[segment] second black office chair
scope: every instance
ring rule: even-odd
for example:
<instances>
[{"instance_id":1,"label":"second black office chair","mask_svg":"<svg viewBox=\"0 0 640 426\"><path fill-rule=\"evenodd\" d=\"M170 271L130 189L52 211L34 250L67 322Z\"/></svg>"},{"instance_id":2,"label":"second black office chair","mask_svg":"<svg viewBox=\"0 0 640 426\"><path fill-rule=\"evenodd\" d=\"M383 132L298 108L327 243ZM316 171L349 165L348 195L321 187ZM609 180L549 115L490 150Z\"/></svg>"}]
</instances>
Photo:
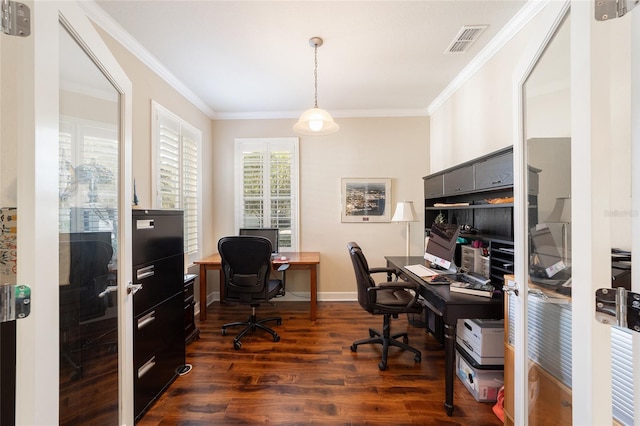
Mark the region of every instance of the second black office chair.
<instances>
[{"instance_id":1,"label":"second black office chair","mask_svg":"<svg viewBox=\"0 0 640 426\"><path fill-rule=\"evenodd\" d=\"M241 338L250 331L255 332L258 328L271 334L274 342L278 342L281 338L275 331L265 325L266 322L275 321L277 325L281 325L282 321L281 317L274 317L258 320L256 316L256 309L262 303L267 303L283 290L282 280L269 278L272 268L271 258L272 248L270 241L266 238L254 236L231 236L221 238L218 243L218 249L221 256L224 279L224 286L225 302L232 302L251 305L252 313L247 321L234 322L222 325L222 334L226 336L227 328L235 326L245 326L234 339L234 349L239 350L241 346Z\"/></svg>"},{"instance_id":2,"label":"second black office chair","mask_svg":"<svg viewBox=\"0 0 640 426\"><path fill-rule=\"evenodd\" d=\"M395 346L414 353L414 362L421 362L421 351L408 345L408 333L400 333L391 335L390 331L391 325L391 317L397 318L399 314L417 314L422 312L422 306L418 300L419 296L417 286L408 282L391 281L392 275L397 281L397 272L393 269L380 267L376 268L369 268L368 263L358 244L354 242L348 242L348 248L355 272L357 285L359 303L364 310L374 315L383 315L383 332L373 329L369 329L370 338L356 341L351 346L351 352L357 352L358 345L367 344L382 344L382 359L378 366L383 372L387 367L388 352L389 346ZM387 282L376 284L371 275L375 273L387 273ZM396 340L402 337L402 341Z\"/></svg>"}]
</instances>

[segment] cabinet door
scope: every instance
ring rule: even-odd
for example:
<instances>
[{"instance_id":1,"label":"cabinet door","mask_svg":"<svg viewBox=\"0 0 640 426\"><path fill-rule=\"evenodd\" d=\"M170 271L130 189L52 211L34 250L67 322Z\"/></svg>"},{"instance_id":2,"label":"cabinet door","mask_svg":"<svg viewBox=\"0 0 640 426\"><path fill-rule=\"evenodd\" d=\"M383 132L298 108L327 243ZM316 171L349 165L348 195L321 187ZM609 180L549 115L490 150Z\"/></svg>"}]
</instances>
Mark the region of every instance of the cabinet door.
<instances>
[{"instance_id":1,"label":"cabinet door","mask_svg":"<svg viewBox=\"0 0 640 426\"><path fill-rule=\"evenodd\" d=\"M475 164L475 185L476 189L488 189L496 187L500 187L513 185L513 153L509 153L500 155Z\"/></svg>"},{"instance_id":2,"label":"cabinet door","mask_svg":"<svg viewBox=\"0 0 640 426\"><path fill-rule=\"evenodd\" d=\"M473 165L468 166L453 170L443 175L443 183L445 195L449 195L467 192L474 190L475 187L474 182Z\"/></svg>"},{"instance_id":3,"label":"cabinet door","mask_svg":"<svg viewBox=\"0 0 640 426\"><path fill-rule=\"evenodd\" d=\"M443 194L443 175L437 175L439 176L428 177L424 179L424 192L425 198L430 198L440 196Z\"/></svg>"}]
</instances>

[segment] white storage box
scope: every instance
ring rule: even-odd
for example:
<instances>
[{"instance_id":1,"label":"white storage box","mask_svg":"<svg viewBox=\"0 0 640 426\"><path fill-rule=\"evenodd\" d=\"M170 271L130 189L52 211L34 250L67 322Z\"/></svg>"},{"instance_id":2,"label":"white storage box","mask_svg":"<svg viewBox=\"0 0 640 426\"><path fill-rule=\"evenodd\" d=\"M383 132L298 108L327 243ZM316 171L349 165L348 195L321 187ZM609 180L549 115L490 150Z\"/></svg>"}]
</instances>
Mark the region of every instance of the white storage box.
<instances>
[{"instance_id":1,"label":"white storage box","mask_svg":"<svg viewBox=\"0 0 640 426\"><path fill-rule=\"evenodd\" d=\"M495 402L497 399L498 392L504 382L504 371L503 366L481 366L474 364L467 354L459 346L456 351L456 368L457 376L478 402Z\"/></svg>"},{"instance_id":2,"label":"white storage box","mask_svg":"<svg viewBox=\"0 0 640 426\"><path fill-rule=\"evenodd\" d=\"M504 364L504 320L496 320L461 319L457 321L456 341L479 365L500 365Z\"/></svg>"}]
</instances>

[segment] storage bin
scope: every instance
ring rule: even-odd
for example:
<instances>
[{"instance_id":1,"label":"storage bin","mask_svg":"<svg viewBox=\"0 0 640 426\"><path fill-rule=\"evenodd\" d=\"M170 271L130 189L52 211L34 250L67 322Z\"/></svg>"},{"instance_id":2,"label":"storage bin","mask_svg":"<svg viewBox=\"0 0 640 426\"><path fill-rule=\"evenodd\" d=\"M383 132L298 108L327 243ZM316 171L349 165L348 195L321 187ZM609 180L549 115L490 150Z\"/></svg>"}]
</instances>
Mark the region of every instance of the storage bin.
<instances>
[{"instance_id":1,"label":"storage bin","mask_svg":"<svg viewBox=\"0 0 640 426\"><path fill-rule=\"evenodd\" d=\"M474 362L467 352L457 344L456 347L456 372L458 377L477 402L493 402L497 401L498 392L504 383L504 369L503 365L487 365L481 366Z\"/></svg>"},{"instance_id":2,"label":"storage bin","mask_svg":"<svg viewBox=\"0 0 640 426\"><path fill-rule=\"evenodd\" d=\"M504 363L504 320L498 320L460 319L457 323L456 338L456 343L460 346L473 358L475 362L481 365L500 365Z\"/></svg>"}]
</instances>

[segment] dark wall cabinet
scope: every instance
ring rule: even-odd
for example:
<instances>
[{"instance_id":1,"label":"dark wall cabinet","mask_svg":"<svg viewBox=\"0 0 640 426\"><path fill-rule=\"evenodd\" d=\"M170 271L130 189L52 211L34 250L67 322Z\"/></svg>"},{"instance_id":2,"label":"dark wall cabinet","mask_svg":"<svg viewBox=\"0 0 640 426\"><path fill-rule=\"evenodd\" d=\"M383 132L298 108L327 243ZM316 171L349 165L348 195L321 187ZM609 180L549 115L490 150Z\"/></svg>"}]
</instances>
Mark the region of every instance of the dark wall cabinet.
<instances>
[{"instance_id":1,"label":"dark wall cabinet","mask_svg":"<svg viewBox=\"0 0 640 426\"><path fill-rule=\"evenodd\" d=\"M446 222L464 226L461 236L470 240L480 240L489 248L490 262L490 275L493 282L501 287L504 274L513 273L514 252L513 247L513 151L511 146L439 172L424 177L425 201L425 235L429 235L429 230L432 224L439 216ZM533 209L531 217L535 217L537 206L537 194L538 170L529 169L529 208Z\"/></svg>"},{"instance_id":2,"label":"dark wall cabinet","mask_svg":"<svg viewBox=\"0 0 640 426\"><path fill-rule=\"evenodd\" d=\"M184 316L185 296L184 292L183 221L183 211L147 210L134 210L132 225L133 269L134 283L143 285L133 296L134 319L134 409L137 422L161 394L176 378L179 370L185 363L185 324Z\"/></svg>"}]
</instances>

